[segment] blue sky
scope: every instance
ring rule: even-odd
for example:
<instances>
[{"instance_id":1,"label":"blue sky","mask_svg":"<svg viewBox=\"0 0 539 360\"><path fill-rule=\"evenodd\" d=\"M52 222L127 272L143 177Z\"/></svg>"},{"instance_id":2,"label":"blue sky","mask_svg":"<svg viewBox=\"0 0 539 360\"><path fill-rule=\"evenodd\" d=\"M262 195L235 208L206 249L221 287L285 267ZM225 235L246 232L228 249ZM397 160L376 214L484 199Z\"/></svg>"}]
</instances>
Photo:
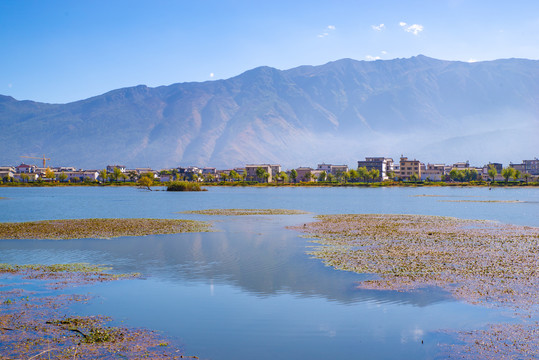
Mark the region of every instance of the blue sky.
<instances>
[{"instance_id":1,"label":"blue sky","mask_svg":"<svg viewBox=\"0 0 539 360\"><path fill-rule=\"evenodd\" d=\"M0 7L0 94L12 96L17 99L61 103L83 99L118 88L144 84L152 87L180 82L213 80L232 77L252 68L263 65L286 69L302 65L317 65L343 58L366 60L404 58L422 54L444 60L479 61L513 57L539 59L539 0L496 1L448 0L411 1L393 0L364 1L360 0L302 1L153 0L149 1L125 0L64 1L60 0L1 0Z\"/></svg>"}]
</instances>

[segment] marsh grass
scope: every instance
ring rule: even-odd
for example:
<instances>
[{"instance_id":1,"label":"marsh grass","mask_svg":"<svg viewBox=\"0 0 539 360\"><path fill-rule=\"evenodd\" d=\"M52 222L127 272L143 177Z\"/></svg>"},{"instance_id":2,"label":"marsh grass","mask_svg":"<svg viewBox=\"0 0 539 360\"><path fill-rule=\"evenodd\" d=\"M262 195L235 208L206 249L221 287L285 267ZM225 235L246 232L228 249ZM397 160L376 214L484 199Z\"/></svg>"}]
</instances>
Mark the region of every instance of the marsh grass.
<instances>
[{"instance_id":1,"label":"marsh grass","mask_svg":"<svg viewBox=\"0 0 539 360\"><path fill-rule=\"evenodd\" d=\"M211 230L210 224L199 221L172 219L72 219L70 220L51 220L28 222L0 223L0 239L69 239L92 238L111 238L123 236L139 236L159 234L168 234L188 232L206 232Z\"/></svg>"}]
</instances>

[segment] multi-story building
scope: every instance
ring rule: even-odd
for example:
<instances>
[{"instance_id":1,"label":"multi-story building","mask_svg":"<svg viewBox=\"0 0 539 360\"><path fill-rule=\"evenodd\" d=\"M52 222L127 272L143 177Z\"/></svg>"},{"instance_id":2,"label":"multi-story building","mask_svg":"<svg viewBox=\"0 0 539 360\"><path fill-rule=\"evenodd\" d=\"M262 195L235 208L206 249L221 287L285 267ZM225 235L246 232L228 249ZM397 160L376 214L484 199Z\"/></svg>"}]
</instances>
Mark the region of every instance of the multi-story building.
<instances>
[{"instance_id":1,"label":"multi-story building","mask_svg":"<svg viewBox=\"0 0 539 360\"><path fill-rule=\"evenodd\" d=\"M15 168L17 173L33 173L37 172L37 168L38 169L36 165L30 165L22 163L23 164L21 164Z\"/></svg>"},{"instance_id":2,"label":"multi-story building","mask_svg":"<svg viewBox=\"0 0 539 360\"><path fill-rule=\"evenodd\" d=\"M115 168L119 169L122 173L125 173L126 171L126 166L122 165L107 165L106 169L107 171L107 173L113 173Z\"/></svg>"},{"instance_id":3,"label":"multi-story building","mask_svg":"<svg viewBox=\"0 0 539 360\"><path fill-rule=\"evenodd\" d=\"M247 181L251 181L266 182L266 178L260 178L257 173L257 169L261 168L262 169L268 174L267 181L267 183L272 182L273 176L272 166L267 164L251 164L245 166L246 175L246 179Z\"/></svg>"},{"instance_id":4,"label":"multi-story building","mask_svg":"<svg viewBox=\"0 0 539 360\"><path fill-rule=\"evenodd\" d=\"M330 174L336 175L340 172L343 173L347 172L349 169L347 165L337 165L329 164L321 163L323 164L318 164L318 166L316 170L319 174L320 173L325 170L326 174Z\"/></svg>"},{"instance_id":5,"label":"multi-story building","mask_svg":"<svg viewBox=\"0 0 539 360\"><path fill-rule=\"evenodd\" d=\"M272 178L274 178L278 177L278 176L281 171L281 166L276 164L270 164Z\"/></svg>"},{"instance_id":6,"label":"multi-story building","mask_svg":"<svg viewBox=\"0 0 539 360\"><path fill-rule=\"evenodd\" d=\"M445 164L428 164L426 165L422 164L421 167L421 180L440 181L443 179L445 172Z\"/></svg>"},{"instance_id":7,"label":"multi-story building","mask_svg":"<svg viewBox=\"0 0 539 360\"><path fill-rule=\"evenodd\" d=\"M421 177L421 162L415 159L413 160L408 160L408 158L406 157L401 156L400 160L399 169L399 177L404 180L409 179L412 174L415 174L418 178L419 180Z\"/></svg>"},{"instance_id":8,"label":"multi-story building","mask_svg":"<svg viewBox=\"0 0 539 360\"><path fill-rule=\"evenodd\" d=\"M394 163L392 158L378 157L366 157L364 161L358 161L358 168L365 167L369 171L373 169L378 170L380 174L380 179L383 181L389 179L389 173L394 171Z\"/></svg>"},{"instance_id":9,"label":"multi-story building","mask_svg":"<svg viewBox=\"0 0 539 360\"><path fill-rule=\"evenodd\" d=\"M458 162L454 164L453 164L452 168L457 169L465 169L470 167L469 162L470 161L465 161L467 162Z\"/></svg>"},{"instance_id":10,"label":"multi-story building","mask_svg":"<svg viewBox=\"0 0 539 360\"><path fill-rule=\"evenodd\" d=\"M524 168L525 168L525 172L530 174L533 175L539 175L539 159L535 158L534 160L523 160Z\"/></svg>"},{"instance_id":11,"label":"multi-story building","mask_svg":"<svg viewBox=\"0 0 539 360\"><path fill-rule=\"evenodd\" d=\"M313 174L314 169L313 169L309 167L300 167L296 169L295 169L297 173L297 181L309 182L314 181L312 174Z\"/></svg>"}]
</instances>

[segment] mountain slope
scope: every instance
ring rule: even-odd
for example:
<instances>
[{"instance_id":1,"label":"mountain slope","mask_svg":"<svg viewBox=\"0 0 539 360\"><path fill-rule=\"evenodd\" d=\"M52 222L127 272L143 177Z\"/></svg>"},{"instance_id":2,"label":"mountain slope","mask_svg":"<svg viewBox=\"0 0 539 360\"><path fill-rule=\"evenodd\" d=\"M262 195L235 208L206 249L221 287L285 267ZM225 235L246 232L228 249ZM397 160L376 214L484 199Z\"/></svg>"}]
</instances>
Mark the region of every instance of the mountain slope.
<instances>
[{"instance_id":1,"label":"mountain slope","mask_svg":"<svg viewBox=\"0 0 539 360\"><path fill-rule=\"evenodd\" d=\"M314 165L319 162L347 163L352 166L365 156L384 155L396 157L402 153L426 161L446 161L469 160L480 163L491 161L507 162L532 157L539 128L539 61L512 59L473 63L444 61L418 56L408 59L367 62L344 59L319 66L305 66L283 71L267 67L259 67L229 79L199 83L182 83L154 88L139 86L115 90L99 96L67 104L43 104L0 96L0 147L2 164L18 164L20 155L48 155L54 165L71 165L89 168L102 168L108 164L120 163L130 166L150 166L156 168L183 165L215 166L221 168L261 162L279 163L285 166Z\"/></svg>"}]
</instances>

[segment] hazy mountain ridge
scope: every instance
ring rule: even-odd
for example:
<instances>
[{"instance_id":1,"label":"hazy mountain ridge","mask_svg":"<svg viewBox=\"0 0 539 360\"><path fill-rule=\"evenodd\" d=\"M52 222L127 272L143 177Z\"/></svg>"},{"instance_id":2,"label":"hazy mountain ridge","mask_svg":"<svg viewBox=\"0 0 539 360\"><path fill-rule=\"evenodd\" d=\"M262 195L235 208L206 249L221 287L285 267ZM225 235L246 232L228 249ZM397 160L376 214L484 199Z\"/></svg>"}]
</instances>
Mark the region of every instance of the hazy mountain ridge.
<instances>
[{"instance_id":1,"label":"hazy mountain ridge","mask_svg":"<svg viewBox=\"0 0 539 360\"><path fill-rule=\"evenodd\" d=\"M21 155L46 155L52 158L52 164L100 168L112 163L121 163L130 166L151 166L157 168L182 165L215 166L221 168L261 162L280 163L285 166L314 165L321 161L353 164L356 160L375 155L399 156L401 152L425 161L475 160L480 161L517 161L532 156L539 131L539 61L512 59L473 63L446 61L417 56L412 58L369 62L344 59L319 66L303 66L283 71L267 67L256 68L229 79L196 83L181 83L153 88L142 85L112 91L95 97L66 104L46 104L0 96L0 144L2 164L17 164ZM458 140L451 148L452 139L472 138L468 147ZM478 156L478 148L483 150L484 159Z\"/></svg>"}]
</instances>

